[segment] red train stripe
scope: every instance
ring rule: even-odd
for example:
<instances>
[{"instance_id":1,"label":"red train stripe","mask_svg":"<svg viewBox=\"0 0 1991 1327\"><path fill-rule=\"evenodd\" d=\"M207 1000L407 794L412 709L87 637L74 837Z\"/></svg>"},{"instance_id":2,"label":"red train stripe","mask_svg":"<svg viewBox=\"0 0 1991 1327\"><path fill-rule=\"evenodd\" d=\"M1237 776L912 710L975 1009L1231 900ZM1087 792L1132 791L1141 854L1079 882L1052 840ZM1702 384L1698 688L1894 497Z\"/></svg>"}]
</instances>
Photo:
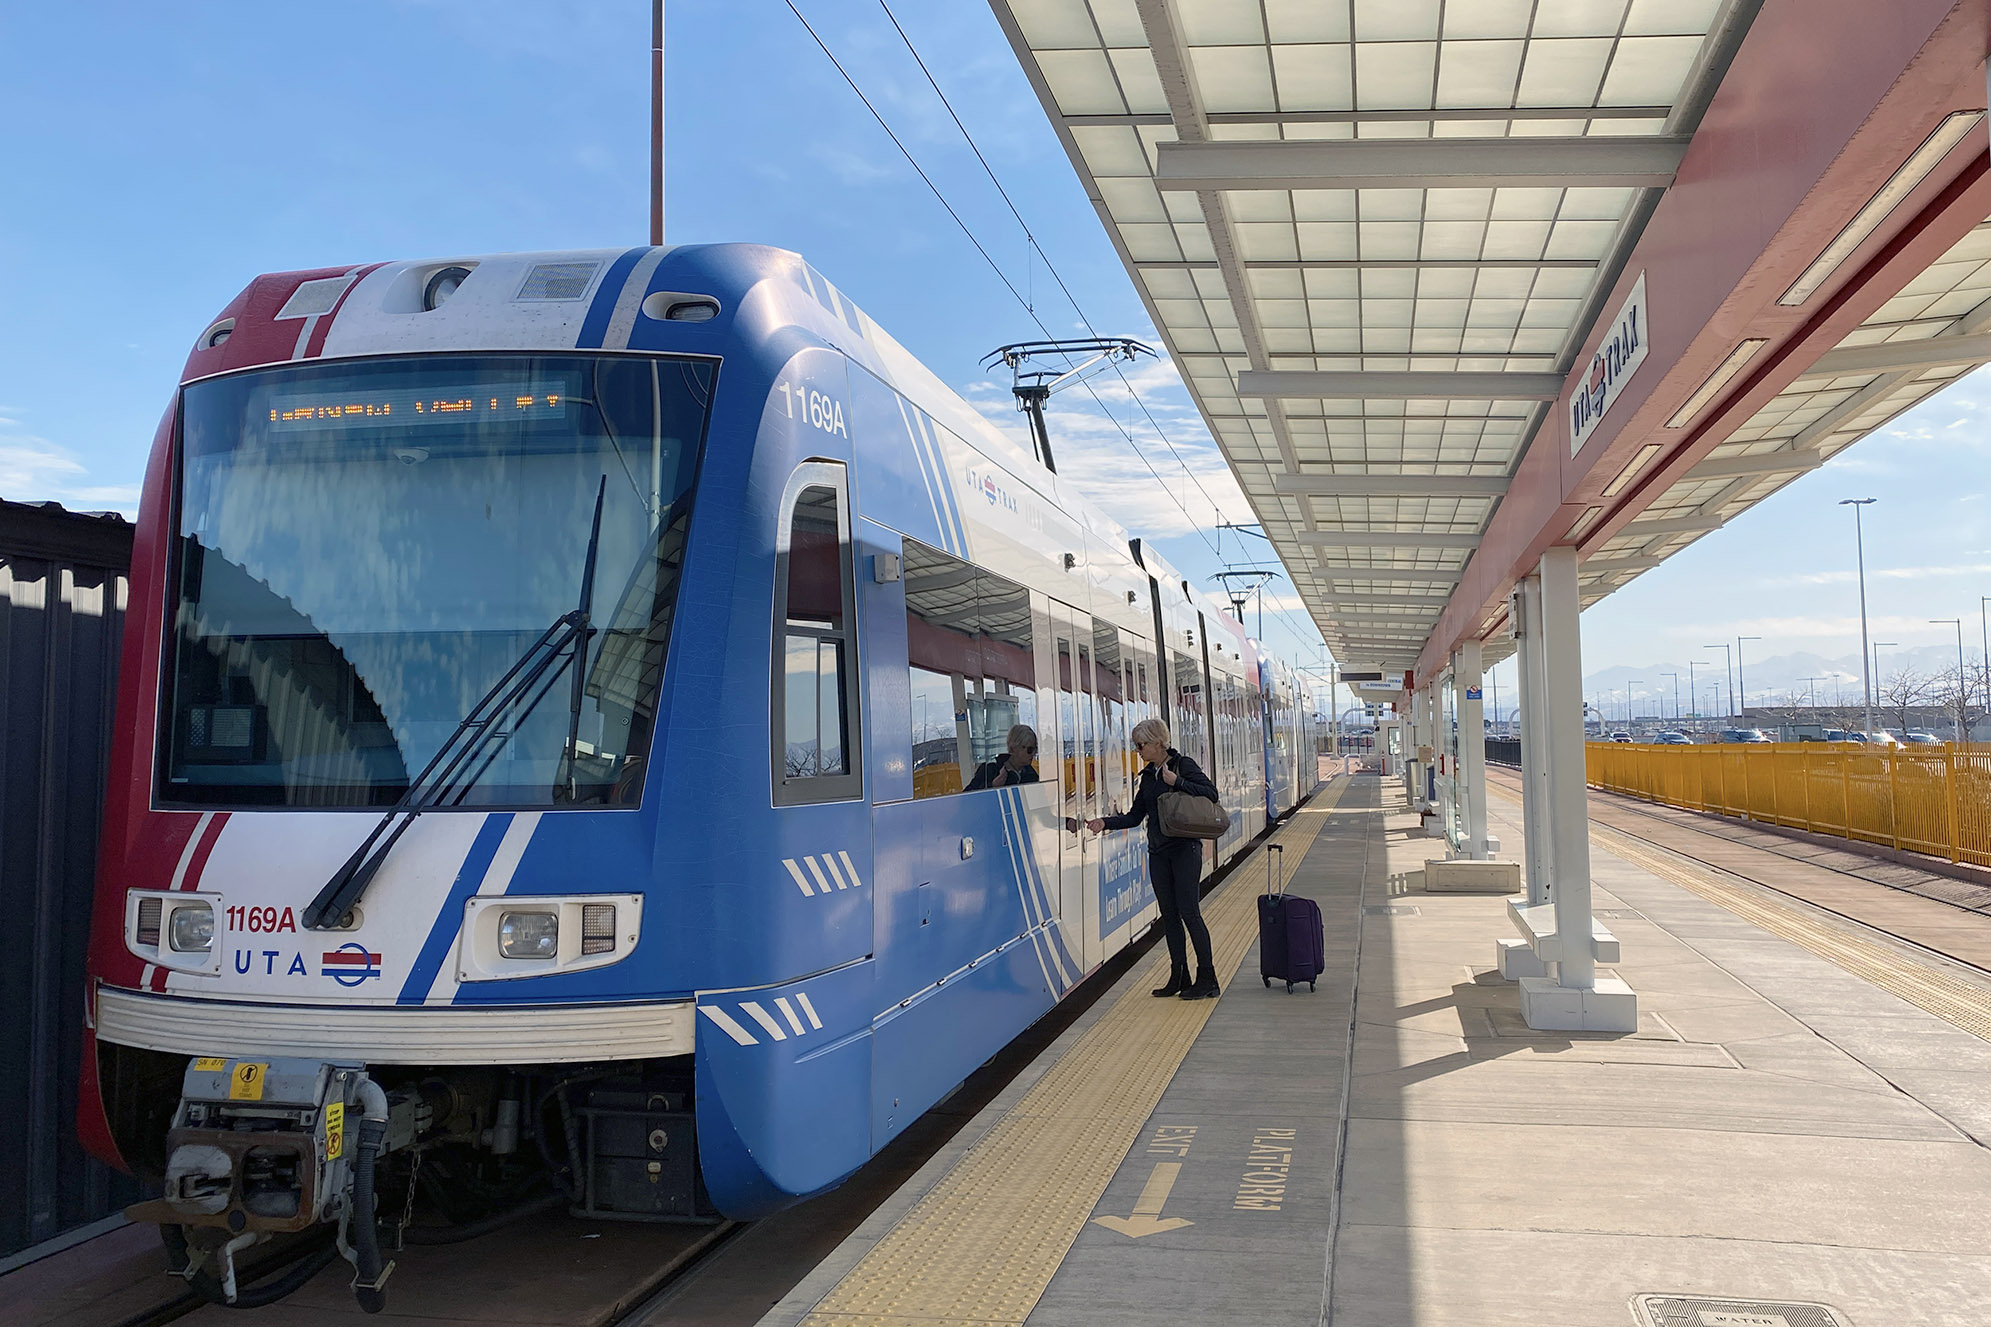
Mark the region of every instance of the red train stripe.
<instances>
[{"instance_id":1,"label":"red train stripe","mask_svg":"<svg viewBox=\"0 0 1991 1327\"><path fill-rule=\"evenodd\" d=\"M196 849L182 882L181 890L190 892L197 889L206 865L229 818L229 812L217 812L210 823L207 832Z\"/></svg>"},{"instance_id":2,"label":"red train stripe","mask_svg":"<svg viewBox=\"0 0 1991 1327\"><path fill-rule=\"evenodd\" d=\"M180 886L183 893L197 890L206 864L216 845L229 816L228 812L216 812L194 849ZM154 974L149 988L156 992L164 992L170 970L161 966Z\"/></svg>"},{"instance_id":3,"label":"red train stripe","mask_svg":"<svg viewBox=\"0 0 1991 1327\"><path fill-rule=\"evenodd\" d=\"M303 358L316 358L321 354L330 329L347 299L362 280L384 264L376 263L352 269L348 283L331 309L316 322L304 351Z\"/></svg>"}]
</instances>

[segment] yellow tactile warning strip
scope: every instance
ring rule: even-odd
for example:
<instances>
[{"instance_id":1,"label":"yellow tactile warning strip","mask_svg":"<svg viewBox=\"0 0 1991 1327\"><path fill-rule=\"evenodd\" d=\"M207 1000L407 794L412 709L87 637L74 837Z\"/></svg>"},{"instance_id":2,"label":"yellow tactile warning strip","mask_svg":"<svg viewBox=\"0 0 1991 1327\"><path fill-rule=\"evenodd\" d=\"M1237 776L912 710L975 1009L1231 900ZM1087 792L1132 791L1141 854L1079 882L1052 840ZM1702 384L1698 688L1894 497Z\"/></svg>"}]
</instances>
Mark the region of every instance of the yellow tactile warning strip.
<instances>
[{"instance_id":1,"label":"yellow tactile warning strip","mask_svg":"<svg viewBox=\"0 0 1991 1327\"><path fill-rule=\"evenodd\" d=\"M1615 854L1820 957L1975 1036L1991 1041L1991 988L1814 916L1807 910L1729 880L1720 871L1593 821L1591 838ZM1489 788L1517 804L1519 797L1490 783Z\"/></svg>"},{"instance_id":2,"label":"yellow tactile warning strip","mask_svg":"<svg viewBox=\"0 0 1991 1327\"><path fill-rule=\"evenodd\" d=\"M1026 1095L831 1289L803 1321L806 1327L941 1327L946 1324L1022 1323L1036 1304L1214 1009L1214 1001L1154 1000L1148 985L1166 974L1166 953L1160 950L1130 978L1125 991ZM1241 862L1227 883L1204 902L1218 971L1227 985L1255 941L1260 848ZM1349 784L1344 776L1298 813L1270 841L1284 844L1295 871Z\"/></svg>"}]
</instances>

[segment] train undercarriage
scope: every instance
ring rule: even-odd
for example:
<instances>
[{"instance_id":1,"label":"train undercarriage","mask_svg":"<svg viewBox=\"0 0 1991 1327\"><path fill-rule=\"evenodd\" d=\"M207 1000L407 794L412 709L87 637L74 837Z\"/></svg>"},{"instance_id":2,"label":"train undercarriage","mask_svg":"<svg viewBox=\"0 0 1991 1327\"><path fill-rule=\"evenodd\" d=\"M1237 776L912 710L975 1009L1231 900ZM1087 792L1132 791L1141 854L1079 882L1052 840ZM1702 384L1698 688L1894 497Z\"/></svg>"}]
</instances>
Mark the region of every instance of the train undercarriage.
<instances>
[{"instance_id":1,"label":"train undercarriage","mask_svg":"<svg viewBox=\"0 0 1991 1327\"><path fill-rule=\"evenodd\" d=\"M561 1207L589 1219L710 1223L718 1220L699 1175L691 1057L581 1065L410 1067L291 1057L190 1057L105 1044L98 1047L104 1102L121 1152L136 1174L157 1184L161 1196L126 1209L130 1219L159 1224L173 1271L214 1302L248 1308L282 1298L339 1257L351 1264L356 1302L369 1313L383 1309L394 1253L409 1243L447 1243L475 1237L528 1215ZM278 1239L314 1246L282 1274L253 1286L243 1269L244 1254Z\"/></svg>"}]
</instances>

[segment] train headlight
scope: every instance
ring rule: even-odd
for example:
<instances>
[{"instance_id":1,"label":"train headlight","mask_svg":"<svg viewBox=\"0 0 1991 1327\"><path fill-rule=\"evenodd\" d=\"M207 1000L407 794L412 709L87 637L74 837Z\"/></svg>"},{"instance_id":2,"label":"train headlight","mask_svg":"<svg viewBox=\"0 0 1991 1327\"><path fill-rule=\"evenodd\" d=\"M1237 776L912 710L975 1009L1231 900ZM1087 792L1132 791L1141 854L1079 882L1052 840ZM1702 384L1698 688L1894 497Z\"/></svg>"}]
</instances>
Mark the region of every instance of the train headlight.
<instances>
[{"instance_id":1,"label":"train headlight","mask_svg":"<svg viewBox=\"0 0 1991 1327\"><path fill-rule=\"evenodd\" d=\"M635 952L642 932L644 896L640 894L587 894L583 895L474 896L466 901L456 960L457 978L463 982L514 980L596 968L621 962Z\"/></svg>"},{"instance_id":2,"label":"train headlight","mask_svg":"<svg viewBox=\"0 0 1991 1327\"><path fill-rule=\"evenodd\" d=\"M507 910L501 915L498 931L499 954L506 959L551 959L557 957L559 946L559 917L557 912L536 910Z\"/></svg>"},{"instance_id":3,"label":"train headlight","mask_svg":"<svg viewBox=\"0 0 1991 1327\"><path fill-rule=\"evenodd\" d=\"M176 972L213 976L219 973L220 948L216 944L217 920L221 914L222 896L216 893L188 893L151 889L127 890L124 935L127 949L147 963Z\"/></svg>"},{"instance_id":4,"label":"train headlight","mask_svg":"<svg viewBox=\"0 0 1991 1327\"><path fill-rule=\"evenodd\" d=\"M173 910L170 925L170 946L178 953L203 954L211 951L214 934L214 914L212 906L205 902L181 904Z\"/></svg>"},{"instance_id":5,"label":"train headlight","mask_svg":"<svg viewBox=\"0 0 1991 1327\"><path fill-rule=\"evenodd\" d=\"M463 266L449 266L440 269L431 275L425 284L422 297L423 311L431 311L439 307L453 295L470 274L470 269Z\"/></svg>"}]
</instances>

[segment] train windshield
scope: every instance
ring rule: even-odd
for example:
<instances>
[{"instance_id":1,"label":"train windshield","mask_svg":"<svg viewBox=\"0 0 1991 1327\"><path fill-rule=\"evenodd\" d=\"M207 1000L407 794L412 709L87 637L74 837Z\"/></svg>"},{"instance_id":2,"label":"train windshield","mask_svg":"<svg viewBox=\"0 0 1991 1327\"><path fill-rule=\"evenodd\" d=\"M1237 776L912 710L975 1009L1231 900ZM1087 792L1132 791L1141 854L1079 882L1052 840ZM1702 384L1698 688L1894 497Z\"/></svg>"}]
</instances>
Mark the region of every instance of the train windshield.
<instances>
[{"instance_id":1,"label":"train windshield","mask_svg":"<svg viewBox=\"0 0 1991 1327\"><path fill-rule=\"evenodd\" d=\"M559 618L578 610L598 493L604 493L581 688L573 688L573 653L500 714L442 802L470 807L634 806L650 748L716 364L706 360L568 355L451 355L316 364L237 375L192 385L183 392L174 579L161 725L161 802L222 806L376 807L395 804L476 704Z\"/></svg>"}]
</instances>

